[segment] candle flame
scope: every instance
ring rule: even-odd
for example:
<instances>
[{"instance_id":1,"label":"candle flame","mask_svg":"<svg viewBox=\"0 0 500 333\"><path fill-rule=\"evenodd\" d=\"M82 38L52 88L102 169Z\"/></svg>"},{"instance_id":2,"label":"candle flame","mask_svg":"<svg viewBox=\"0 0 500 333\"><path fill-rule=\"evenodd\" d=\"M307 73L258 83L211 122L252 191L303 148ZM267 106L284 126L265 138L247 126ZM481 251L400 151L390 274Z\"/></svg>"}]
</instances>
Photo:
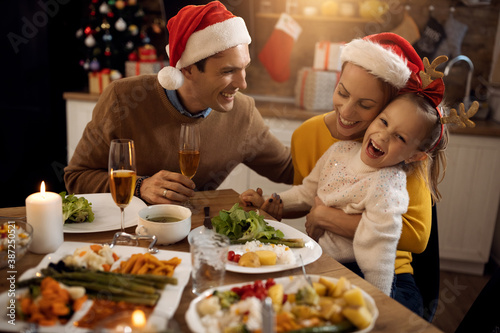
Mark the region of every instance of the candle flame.
<instances>
[{"instance_id":1,"label":"candle flame","mask_svg":"<svg viewBox=\"0 0 500 333\"><path fill-rule=\"evenodd\" d=\"M132 314L132 324L136 327L143 327L146 323L146 318L145 314L142 310L136 309L138 310L134 310Z\"/></svg>"},{"instance_id":2,"label":"candle flame","mask_svg":"<svg viewBox=\"0 0 500 333\"><path fill-rule=\"evenodd\" d=\"M40 191L43 195L45 192L45 184L43 180L40 187Z\"/></svg>"}]
</instances>

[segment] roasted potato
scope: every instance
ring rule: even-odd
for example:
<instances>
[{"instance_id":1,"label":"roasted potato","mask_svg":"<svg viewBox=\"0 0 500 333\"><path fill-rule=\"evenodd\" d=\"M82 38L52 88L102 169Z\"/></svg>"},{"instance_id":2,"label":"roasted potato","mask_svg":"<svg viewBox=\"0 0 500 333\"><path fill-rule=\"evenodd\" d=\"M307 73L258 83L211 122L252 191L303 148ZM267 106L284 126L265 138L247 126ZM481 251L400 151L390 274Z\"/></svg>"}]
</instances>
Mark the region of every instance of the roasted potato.
<instances>
[{"instance_id":1,"label":"roasted potato","mask_svg":"<svg viewBox=\"0 0 500 333\"><path fill-rule=\"evenodd\" d=\"M259 250L254 252L259 256L259 258L261 265L275 265L277 260L277 256L275 252L267 250Z\"/></svg>"},{"instance_id":2,"label":"roasted potato","mask_svg":"<svg viewBox=\"0 0 500 333\"><path fill-rule=\"evenodd\" d=\"M259 257L255 252L245 252L240 258L238 262L239 266L250 267L260 267L261 265Z\"/></svg>"}]
</instances>

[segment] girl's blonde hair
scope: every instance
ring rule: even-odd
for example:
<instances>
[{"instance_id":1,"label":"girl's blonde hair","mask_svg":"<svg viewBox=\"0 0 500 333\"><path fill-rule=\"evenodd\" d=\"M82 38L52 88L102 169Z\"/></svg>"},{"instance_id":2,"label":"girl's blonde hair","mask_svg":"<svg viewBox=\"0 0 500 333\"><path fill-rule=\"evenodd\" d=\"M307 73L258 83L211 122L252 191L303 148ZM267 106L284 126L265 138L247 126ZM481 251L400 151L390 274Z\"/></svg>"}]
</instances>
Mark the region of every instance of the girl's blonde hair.
<instances>
[{"instance_id":1,"label":"girl's blonde hair","mask_svg":"<svg viewBox=\"0 0 500 333\"><path fill-rule=\"evenodd\" d=\"M405 93L399 97L408 99L416 104L418 110L426 114L427 118L426 127L422 130L426 130L425 135L425 139L420 143L419 150L426 153L427 157L426 159L404 165L404 169L408 174L414 172L425 181L430 191L432 197L433 203L439 202L441 195L438 189L438 184L444 179L447 162L445 152L448 144L449 134L447 126L441 123L441 119L444 114L440 115L437 109L430 104L425 98L414 93ZM440 108L441 112L444 112L444 108Z\"/></svg>"}]
</instances>

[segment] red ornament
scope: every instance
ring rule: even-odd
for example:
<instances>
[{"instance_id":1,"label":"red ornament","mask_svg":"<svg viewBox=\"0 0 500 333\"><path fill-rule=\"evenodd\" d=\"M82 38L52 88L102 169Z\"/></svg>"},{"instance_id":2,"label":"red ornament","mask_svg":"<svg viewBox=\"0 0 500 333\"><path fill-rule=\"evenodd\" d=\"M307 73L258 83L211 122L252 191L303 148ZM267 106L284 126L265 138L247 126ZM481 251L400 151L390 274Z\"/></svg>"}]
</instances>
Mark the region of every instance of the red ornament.
<instances>
[{"instance_id":1,"label":"red ornament","mask_svg":"<svg viewBox=\"0 0 500 333\"><path fill-rule=\"evenodd\" d=\"M87 35L92 34L92 30L90 26L88 26L84 29L84 33Z\"/></svg>"},{"instance_id":2,"label":"red ornament","mask_svg":"<svg viewBox=\"0 0 500 333\"><path fill-rule=\"evenodd\" d=\"M110 18L112 18L116 15L111 11L107 13L107 16Z\"/></svg>"},{"instance_id":3,"label":"red ornament","mask_svg":"<svg viewBox=\"0 0 500 333\"><path fill-rule=\"evenodd\" d=\"M105 50L104 55L107 56L111 56L111 52L109 47L108 46Z\"/></svg>"},{"instance_id":4,"label":"red ornament","mask_svg":"<svg viewBox=\"0 0 500 333\"><path fill-rule=\"evenodd\" d=\"M138 59L138 57L137 53L133 52L128 55L128 60L131 61L137 61Z\"/></svg>"}]
</instances>

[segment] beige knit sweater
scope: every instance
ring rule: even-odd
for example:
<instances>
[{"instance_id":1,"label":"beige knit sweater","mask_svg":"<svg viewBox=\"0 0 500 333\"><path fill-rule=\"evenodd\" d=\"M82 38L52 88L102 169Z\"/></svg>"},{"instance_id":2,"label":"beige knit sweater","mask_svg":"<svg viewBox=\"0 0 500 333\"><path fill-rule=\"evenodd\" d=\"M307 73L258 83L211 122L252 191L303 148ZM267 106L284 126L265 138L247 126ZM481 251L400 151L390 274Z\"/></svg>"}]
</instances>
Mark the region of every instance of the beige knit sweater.
<instances>
[{"instance_id":1,"label":"beige knit sweater","mask_svg":"<svg viewBox=\"0 0 500 333\"><path fill-rule=\"evenodd\" d=\"M233 169L240 163L244 163L252 169L273 181L291 184L293 180L293 167L289 149L270 133L255 105L253 99L240 93L236 95L233 109L225 114L214 110L204 119L194 119L181 115L169 101L163 89L158 83L156 75L143 75L118 80L109 85L100 97L93 111L92 119L88 124L69 164L65 169L64 179L68 193L84 193L109 192L108 175L108 157L110 141L117 138L133 139L136 145L137 176L151 176L161 170L180 172L178 157L178 142L181 123L199 122L201 135L200 162L198 170L193 179L197 190L215 190Z\"/></svg>"}]
</instances>

